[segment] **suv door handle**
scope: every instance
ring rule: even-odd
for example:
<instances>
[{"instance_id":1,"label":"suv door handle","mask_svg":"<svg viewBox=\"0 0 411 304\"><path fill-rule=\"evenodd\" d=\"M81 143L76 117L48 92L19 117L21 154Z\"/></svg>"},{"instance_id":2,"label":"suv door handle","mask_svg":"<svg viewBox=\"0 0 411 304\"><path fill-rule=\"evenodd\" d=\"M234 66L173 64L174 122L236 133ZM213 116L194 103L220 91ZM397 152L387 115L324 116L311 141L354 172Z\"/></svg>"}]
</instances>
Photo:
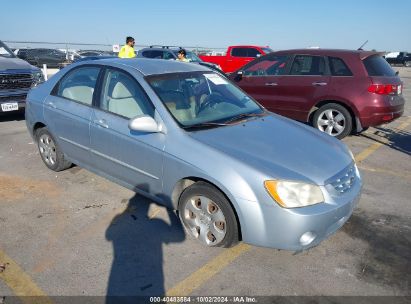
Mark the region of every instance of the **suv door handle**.
<instances>
[{"instance_id":1,"label":"suv door handle","mask_svg":"<svg viewBox=\"0 0 411 304\"><path fill-rule=\"evenodd\" d=\"M328 84L325 82L313 82L312 85L315 86L325 86Z\"/></svg>"},{"instance_id":2,"label":"suv door handle","mask_svg":"<svg viewBox=\"0 0 411 304\"><path fill-rule=\"evenodd\" d=\"M55 109L57 108L55 104L53 102L49 101L45 103L47 104L45 105L47 105Z\"/></svg>"},{"instance_id":3,"label":"suv door handle","mask_svg":"<svg viewBox=\"0 0 411 304\"><path fill-rule=\"evenodd\" d=\"M277 83L271 82L273 83L265 83L265 86L278 86L278 83Z\"/></svg>"},{"instance_id":4,"label":"suv door handle","mask_svg":"<svg viewBox=\"0 0 411 304\"><path fill-rule=\"evenodd\" d=\"M99 119L101 120L94 120L94 123L104 128L108 128L109 127L108 125L104 119Z\"/></svg>"}]
</instances>

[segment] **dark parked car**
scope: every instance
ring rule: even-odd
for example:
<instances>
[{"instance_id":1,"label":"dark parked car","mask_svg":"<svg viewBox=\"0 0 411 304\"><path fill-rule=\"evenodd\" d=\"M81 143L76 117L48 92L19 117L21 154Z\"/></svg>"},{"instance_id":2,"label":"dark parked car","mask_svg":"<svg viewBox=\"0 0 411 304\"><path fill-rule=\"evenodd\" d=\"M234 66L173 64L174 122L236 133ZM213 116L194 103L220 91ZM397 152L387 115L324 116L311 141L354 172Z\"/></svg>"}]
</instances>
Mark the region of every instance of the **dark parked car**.
<instances>
[{"instance_id":1,"label":"dark parked car","mask_svg":"<svg viewBox=\"0 0 411 304\"><path fill-rule=\"evenodd\" d=\"M399 52L398 56L396 57L387 57L385 58L389 64L394 65L402 65L407 67L411 67L411 54L406 52Z\"/></svg>"},{"instance_id":2,"label":"dark parked car","mask_svg":"<svg viewBox=\"0 0 411 304\"><path fill-rule=\"evenodd\" d=\"M402 83L397 74L384 59L380 53L367 51L334 50L316 49L302 49L298 50L288 50L271 53L257 59L229 76L241 88L271 111L303 122L307 122L316 128L338 138L342 138L354 131L359 132L371 126L375 126L392 121L403 114L405 101L402 95Z\"/></svg>"},{"instance_id":3,"label":"dark parked car","mask_svg":"<svg viewBox=\"0 0 411 304\"><path fill-rule=\"evenodd\" d=\"M45 80L41 71L41 70L16 57L14 53L0 40L0 114L3 112L7 112L23 110L25 107L25 102L28 91Z\"/></svg>"},{"instance_id":4,"label":"dark parked car","mask_svg":"<svg viewBox=\"0 0 411 304\"><path fill-rule=\"evenodd\" d=\"M94 50L81 50L83 51L78 51L77 53L81 58L88 57L105 56L117 56L117 54L113 52L108 51Z\"/></svg>"},{"instance_id":5,"label":"dark parked car","mask_svg":"<svg viewBox=\"0 0 411 304\"><path fill-rule=\"evenodd\" d=\"M178 51L182 49L181 47L159 46L158 47L154 46L150 46L149 48L145 48L138 51L137 57L142 58L162 59L171 60L178 60ZM186 57L190 62L205 66L220 73L220 74L224 74L219 65L209 62L205 62L197 56L194 52L186 50Z\"/></svg>"},{"instance_id":6,"label":"dark parked car","mask_svg":"<svg viewBox=\"0 0 411 304\"><path fill-rule=\"evenodd\" d=\"M35 66L42 67L44 63L51 68L60 68L64 62L67 62L65 53L59 50L54 49L42 48L33 48L31 49L22 49L18 51L17 56Z\"/></svg>"}]
</instances>

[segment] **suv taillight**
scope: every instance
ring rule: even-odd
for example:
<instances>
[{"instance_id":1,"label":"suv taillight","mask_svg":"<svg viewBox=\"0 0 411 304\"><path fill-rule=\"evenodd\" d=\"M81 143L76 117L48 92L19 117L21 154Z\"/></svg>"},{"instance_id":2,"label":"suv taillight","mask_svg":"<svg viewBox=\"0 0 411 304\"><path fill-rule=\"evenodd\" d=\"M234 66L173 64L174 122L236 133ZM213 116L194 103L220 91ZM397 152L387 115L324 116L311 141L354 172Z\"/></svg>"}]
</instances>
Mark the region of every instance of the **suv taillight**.
<instances>
[{"instance_id":1,"label":"suv taillight","mask_svg":"<svg viewBox=\"0 0 411 304\"><path fill-rule=\"evenodd\" d=\"M388 85L380 84L371 84L368 88L368 90L369 92L378 94L383 95L393 95L400 94L401 92L401 85L387 84Z\"/></svg>"}]
</instances>

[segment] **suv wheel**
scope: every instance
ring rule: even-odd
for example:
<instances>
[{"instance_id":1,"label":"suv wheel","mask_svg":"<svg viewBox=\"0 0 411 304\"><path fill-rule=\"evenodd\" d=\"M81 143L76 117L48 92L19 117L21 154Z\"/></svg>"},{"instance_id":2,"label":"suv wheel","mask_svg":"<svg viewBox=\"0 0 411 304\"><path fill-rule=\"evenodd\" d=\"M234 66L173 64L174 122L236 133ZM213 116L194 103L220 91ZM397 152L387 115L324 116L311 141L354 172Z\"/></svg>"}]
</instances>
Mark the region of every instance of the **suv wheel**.
<instances>
[{"instance_id":1,"label":"suv wheel","mask_svg":"<svg viewBox=\"0 0 411 304\"><path fill-rule=\"evenodd\" d=\"M214 187L207 183L203 182L197 182L183 191L182 195L180 196L178 209L180 218L188 234L200 241L203 245L211 247L230 247L237 243L239 239L238 225L236 217L230 203L222 193Z\"/></svg>"},{"instance_id":2,"label":"suv wheel","mask_svg":"<svg viewBox=\"0 0 411 304\"><path fill-rule=\"evenodd\" d=\"M313 120L313 126L319 130L337 138L341 139L351 133L352 129L352 118L350 114L346 108L338 104L334 103L330 103L324 105L317 110L314 115Z\"/></svg>"},{"instance_id":3,"label":"suv wheel","mask_svg":"<svg viewBox=\"0 0 411 304\"><path fill-rule=\"evenodd\" d=\"M411 67L411 61L405 61L404 66L409 67Z\"/></svg>"}]
</instances>

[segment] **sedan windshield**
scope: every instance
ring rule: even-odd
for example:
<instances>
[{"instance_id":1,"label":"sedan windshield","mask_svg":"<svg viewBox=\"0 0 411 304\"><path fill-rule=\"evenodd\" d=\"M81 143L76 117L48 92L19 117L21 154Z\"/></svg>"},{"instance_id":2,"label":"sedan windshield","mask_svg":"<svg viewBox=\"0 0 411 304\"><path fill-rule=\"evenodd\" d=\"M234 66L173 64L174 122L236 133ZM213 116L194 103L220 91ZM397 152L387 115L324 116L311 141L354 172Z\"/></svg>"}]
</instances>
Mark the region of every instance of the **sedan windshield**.
<instances>
[{"instance_id":1,"label":"sedan windshield","mask_svg":"<svg viewBox=\"0 0 411 304\"><path fill-rule=\"evenodd\" d=\"M0 40L0 56L3 57L10 58L14 58L15 56L13 52L2 42Z\"/></svg>"},{"instance_id":2,"label":"sedan windshield","mask_svg":"<svg viewBox=\"0 0 411 304\"><path fill-rule=\"evenodd\" d=\"M177 122L184 128L192 128L218 126L229 124L255 116L265 115L265 110L248 96L221 76L215 73L210 73L197 72L193 73L184 73L160 75L147 77L148 82L165 105Z\"/></svg>"}]
</instances>

